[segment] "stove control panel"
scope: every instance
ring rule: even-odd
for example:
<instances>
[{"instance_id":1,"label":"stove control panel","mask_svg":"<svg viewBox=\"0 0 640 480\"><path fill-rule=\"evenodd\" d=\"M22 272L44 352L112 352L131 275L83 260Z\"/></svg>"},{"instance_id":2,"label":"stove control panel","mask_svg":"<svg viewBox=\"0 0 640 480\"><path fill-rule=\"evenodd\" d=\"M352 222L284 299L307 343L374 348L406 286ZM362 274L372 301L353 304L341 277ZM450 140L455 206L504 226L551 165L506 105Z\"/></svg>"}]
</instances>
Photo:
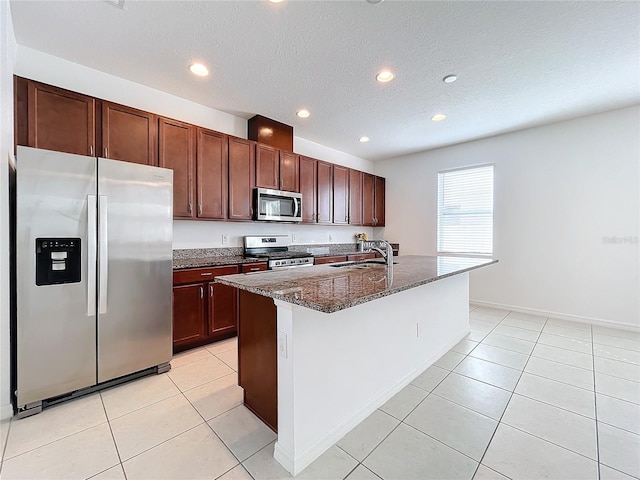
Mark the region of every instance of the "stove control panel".
<instances>
[{"instance_id":1,"label":"stove control panel","mask_svg":"<svg viewBox=\"0 0 640 480\"><path fill-rule=\"evenodd\" d=\"M302 257L300 258L290 258L274 260L269 260L268 266L270 269L287 267L310 266L314 264L314 257Z\"/></svg>"}]
</instances>

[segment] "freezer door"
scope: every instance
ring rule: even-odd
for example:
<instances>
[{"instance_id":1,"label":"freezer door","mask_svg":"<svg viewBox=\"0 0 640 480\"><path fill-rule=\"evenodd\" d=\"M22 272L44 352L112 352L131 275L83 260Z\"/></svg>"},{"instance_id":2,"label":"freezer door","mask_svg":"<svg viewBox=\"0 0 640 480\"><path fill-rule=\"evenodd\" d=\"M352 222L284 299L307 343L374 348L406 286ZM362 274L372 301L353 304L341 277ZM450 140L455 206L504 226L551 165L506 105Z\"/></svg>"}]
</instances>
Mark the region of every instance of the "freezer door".
<instances>
[{"instance_id":1,"label":"freezer door","mask_svg":"<svg viewBox=\"0 0 640 480\"><path fill-rule=\"evenodd\" d=\"M24 147L17 147L17 214L16 218L17 252L17 351L17 399L18 407L96 384L96 289L96 245L89 240L96 235L96 159L81 156ZM36 258L41 269L36 273Z\"/></svg>"},{"instance_id":2,"label":"freezer door","mask_svg":"<svg viewBox=\"0 0 640 480\"><path fill-rule=\"evenodd\" d=\"M166 169L100 158L98 162L98 336L98 381L102 382L170 361L172 354L172 303L173 171Z\"/></svg>"}]
</instances>

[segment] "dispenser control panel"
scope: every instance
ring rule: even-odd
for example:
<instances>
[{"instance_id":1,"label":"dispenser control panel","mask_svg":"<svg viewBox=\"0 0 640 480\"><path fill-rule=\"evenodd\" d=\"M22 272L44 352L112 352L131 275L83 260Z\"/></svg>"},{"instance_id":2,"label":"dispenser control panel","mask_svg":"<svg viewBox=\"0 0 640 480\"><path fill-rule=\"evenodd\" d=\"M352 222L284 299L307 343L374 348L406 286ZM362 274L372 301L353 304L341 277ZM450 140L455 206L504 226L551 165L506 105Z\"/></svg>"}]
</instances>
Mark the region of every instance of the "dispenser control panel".
<instances>
[{"instance_id":1,"label":"dispenser control panel","mask_svg":"<svg viewBox=\"0 0 640 480\"><path fill-rule=\"evenodd\" d=\"M81 238L37 238L35 246L36 270L36 285L40 286L69 283L79 283L81 279Z\"/></svg>"}]
</instances>

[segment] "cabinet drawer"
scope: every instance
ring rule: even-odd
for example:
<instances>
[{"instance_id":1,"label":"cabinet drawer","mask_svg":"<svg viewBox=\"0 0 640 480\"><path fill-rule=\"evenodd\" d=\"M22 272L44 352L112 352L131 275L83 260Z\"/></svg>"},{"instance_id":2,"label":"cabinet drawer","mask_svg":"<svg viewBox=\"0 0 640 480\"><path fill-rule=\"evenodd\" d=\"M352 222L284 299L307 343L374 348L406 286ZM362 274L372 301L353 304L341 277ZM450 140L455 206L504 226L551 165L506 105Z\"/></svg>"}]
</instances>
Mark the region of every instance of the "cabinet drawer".
<instances>
[{"instance_id":1,"label":"cabinet drawer","mask_svg":"<svg viewBox=\"0 0 640 480\"><path fill-rule=\"evenodd\" d=\"M232 266L211 267L188 269L174 271L173 276L173 281L174 285L181 284L202 282L211 280L216 276L226 275L239 273L239 267L236 265Z\"/></svg>"},{"instance_id":2,"label":"cabinet drawer","mask_svg":"<svg viewBox=\"0 0 640 480\"><path fill-rule=\"evenodd\" d=\"M262 271L267 270L267 263L265 262L257 262L255 263L251 263L243 264L241 267L241 273L246 273L258 271Z\"/></svg>"},{"instance_id":3,"label":"cabinet drawer","mask_svg":"<svg viewBox=\"0 0 640 480\"><path fill-rule=\"evenodd\" d=\"M375 253L364 253L360 254L356 254L348 255L347 259L350 261L360 261L369 259L373 259L377 256L376 255Z\"/></svg>"},{"instance_id":4,"label":"cabinet drawer","mask_svg":"<svg viewBox=\"0 0 640 480\"><path fill-rule=\"evenodd\" d=\"M314 264L318 265L321 264L326 264L331 263L342 262L347 260L347 257L344 255L340 256L318 257L317 256L314 260Z\"/></svg>"}]
</instances>

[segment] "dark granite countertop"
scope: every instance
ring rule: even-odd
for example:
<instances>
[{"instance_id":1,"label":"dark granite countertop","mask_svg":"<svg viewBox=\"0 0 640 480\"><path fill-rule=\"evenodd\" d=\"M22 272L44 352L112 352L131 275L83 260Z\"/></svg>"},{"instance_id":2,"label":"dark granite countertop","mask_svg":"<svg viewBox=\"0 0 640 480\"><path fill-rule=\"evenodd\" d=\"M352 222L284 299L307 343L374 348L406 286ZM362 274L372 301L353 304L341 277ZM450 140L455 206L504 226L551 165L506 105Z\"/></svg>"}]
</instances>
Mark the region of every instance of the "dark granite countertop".
<instances>
[{"instance_id":1,"label":"dark granite countertop","mask_svg":"<svg viewBox=\"0 0 640 480\"><path fill-rule=\"evenodd\" d=\"M173 269L176 270L191 268L200 268L225 265L232 265L250 263L264 261L263 259L245 257L241 255L236 256L211 256L173 259Z\"/></svg>"},{"instance_id":2,"label":"dark granite countertop","mask_svg":"<svg viewBox=\"0 0 640 480\"><path fill-rule=\"evenodd\" d=\"M215 277L216 282L232 286L258 294L327 313L331 313L441 279L495 263L497 260L480 258L433 256L399 256L394 258L395 264L390 275L387 265L363 262L341 267L331 266L337 264L319 265L311 267L267 271Z\"/></svg>"}]
</instances>

